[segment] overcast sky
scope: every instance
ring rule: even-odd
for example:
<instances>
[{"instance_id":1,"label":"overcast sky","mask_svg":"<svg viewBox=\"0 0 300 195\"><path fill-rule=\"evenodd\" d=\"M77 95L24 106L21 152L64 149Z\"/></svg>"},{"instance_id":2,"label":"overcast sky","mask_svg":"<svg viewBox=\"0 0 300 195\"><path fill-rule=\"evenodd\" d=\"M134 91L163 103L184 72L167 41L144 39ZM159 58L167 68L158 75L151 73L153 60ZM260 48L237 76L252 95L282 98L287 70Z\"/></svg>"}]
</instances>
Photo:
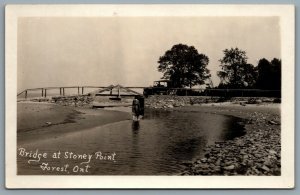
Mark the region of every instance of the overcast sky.
<instances>
[{"instance_id":1,"label":"overcast sky","mask_svg":"<svg viewBox=\"0 0 300 195\"><path fill-rule=\"evenodd\" d=\"M270 60L274 58L281 58L280 47L280 32L279 19L275 17L130 17L72 18L56 18L20 18L18 22L18 92L28 88L64 86L80 86L84 85L107 86L111 84L120 84L126 86L149 86L156 80L160 79L163 74L157 71L158 58L174 45L180 43L194 46L199 52L208 56L210 61L208 67L211 71L213 84L217 85L219 80L215 73L220 69L218 60L223 57L223 50L227 48L236 47L246 51L248 58L248 62L256 66L259 59L264 58Z\"/></svg>"}]
</instances>

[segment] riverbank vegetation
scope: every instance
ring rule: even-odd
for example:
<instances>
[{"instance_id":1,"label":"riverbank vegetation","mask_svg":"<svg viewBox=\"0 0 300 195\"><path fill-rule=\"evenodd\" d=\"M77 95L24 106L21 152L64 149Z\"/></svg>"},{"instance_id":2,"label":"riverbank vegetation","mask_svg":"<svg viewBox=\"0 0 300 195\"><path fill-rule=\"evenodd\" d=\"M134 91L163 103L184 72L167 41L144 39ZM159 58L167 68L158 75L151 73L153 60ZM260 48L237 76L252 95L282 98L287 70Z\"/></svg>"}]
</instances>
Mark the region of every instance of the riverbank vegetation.
<instances>
[{"instance_id":1,"label":"riverbank vegetation","mask_svg":"<svg viewBox=\"0 0 300 195\"><path fill-rule=\"evenodd\" d=\"M247 62L248 57L245 50L237 48L232 48L223 50L224 55L222 59L219 59L221 70L217 72L217 75L220 79L218 86L214 87L210 79L210 72L207 68L209 61L209 57L203 53L199 53L195 47L182 44L175 44L170 50L166 51L164 55L160 56L158 62L158 71L163 73L162 79L167 79L171 82L169 87L176 88L191 87L206 84L208 88L227 89L252 89L275 90L281 90L281 59L275 58L270 61L264 58L260 59L256 65L251 64Z\"/></svg>"}]
</instances>

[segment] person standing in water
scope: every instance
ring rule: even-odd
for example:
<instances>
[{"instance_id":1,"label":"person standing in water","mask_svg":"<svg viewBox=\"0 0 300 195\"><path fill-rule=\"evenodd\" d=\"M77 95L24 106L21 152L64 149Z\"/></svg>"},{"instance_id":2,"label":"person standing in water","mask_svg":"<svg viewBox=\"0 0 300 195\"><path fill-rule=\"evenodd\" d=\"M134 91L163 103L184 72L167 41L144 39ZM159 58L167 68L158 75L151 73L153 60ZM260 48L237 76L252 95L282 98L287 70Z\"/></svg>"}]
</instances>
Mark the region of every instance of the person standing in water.
<instances>
[{"instance_id":1,"label":"person standing in water","mask_svg":"<svg viewBox=\"0 0 300 195\"><path fill-rule=\"evenodd\" d=\"M139 117L141 113L141 109L139 100L138 100L136 96L133 100L132 106L133 120L139 120Z\"/></svg>"}]
</instances>

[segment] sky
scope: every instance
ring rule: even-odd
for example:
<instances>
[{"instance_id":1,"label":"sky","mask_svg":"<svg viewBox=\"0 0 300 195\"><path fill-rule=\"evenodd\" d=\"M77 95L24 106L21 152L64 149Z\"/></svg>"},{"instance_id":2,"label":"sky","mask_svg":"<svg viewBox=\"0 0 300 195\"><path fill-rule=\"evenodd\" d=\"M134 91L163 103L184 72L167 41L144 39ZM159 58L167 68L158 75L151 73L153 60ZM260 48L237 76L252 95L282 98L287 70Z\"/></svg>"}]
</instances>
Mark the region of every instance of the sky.
<instances>
[{"instance_id":1,"label":"sky","mask_svg":"<svg viewBox=\"0 0 300 195\"><path fill-rule=\"evenodd\" d=\"M223 50L237 47L245 51L248 58L248 62L256 66L260 58L271 60L275 58L281 58L280 33L279 17L118 17L114 17L59 17L30 17L19 18L18 23L17 81L18 92L31 88L69 86L107 86L113 84L120 84L124 86L149 86L162 77L162 73L157 71L159 57L161 56L174 45L180 43L195 47L199 53L207 55L210 61L207 67L211 72L213 84L218 86L219 80L216 74L220 69L220 60L224 55Z\"/></svg>"}]
</instances>

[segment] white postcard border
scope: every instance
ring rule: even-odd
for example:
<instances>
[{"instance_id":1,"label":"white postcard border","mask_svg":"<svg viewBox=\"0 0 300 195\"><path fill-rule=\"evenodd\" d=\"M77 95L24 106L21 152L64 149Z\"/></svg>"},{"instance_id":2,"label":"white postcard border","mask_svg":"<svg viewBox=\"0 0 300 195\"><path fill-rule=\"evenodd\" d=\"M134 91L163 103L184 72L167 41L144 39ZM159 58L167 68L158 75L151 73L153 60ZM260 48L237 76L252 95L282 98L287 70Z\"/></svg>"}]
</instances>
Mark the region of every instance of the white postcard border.
<instances>
[{"instance_id":1,"label":"white postcard border","mask_svg":"<svg viewBox=\"0 0 300 195\"><path fill-rule=\"evenodd\" d=\"M5 135L6 147L5 163L6 169L6 188L107 188L111 189L122 188L231 188L293 188L295 171L294 164L295 150L294 145L295 135L294 131L295 122L294 118L295 102L295 76L295 9L293 5L184 5L10 5L6 6L5 33L5 122L6 133ZM139 16L195 16L199 17L204 16L276 16L280 17L281 31L281 49L283 66L282 67L282 105L281 112L282 120L281 124L282 134L282 176L43 176L21 176L16 174L16 135L17 70L17 21L19 17L137 17Z\"/></svg>"}]
</instances>

